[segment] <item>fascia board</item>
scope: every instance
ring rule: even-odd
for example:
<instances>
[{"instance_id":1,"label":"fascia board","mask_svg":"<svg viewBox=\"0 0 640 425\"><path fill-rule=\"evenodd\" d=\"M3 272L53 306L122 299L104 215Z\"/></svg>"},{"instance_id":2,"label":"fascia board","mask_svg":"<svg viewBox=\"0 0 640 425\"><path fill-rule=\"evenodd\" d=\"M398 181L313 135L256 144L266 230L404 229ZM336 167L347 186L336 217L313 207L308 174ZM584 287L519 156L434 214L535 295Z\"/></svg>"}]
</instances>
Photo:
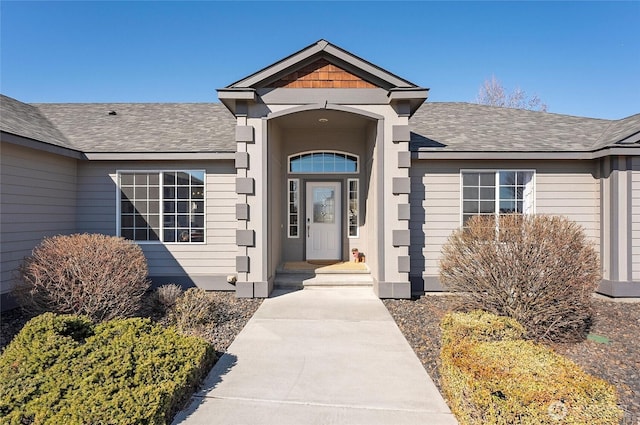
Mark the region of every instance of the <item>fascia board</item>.
<instances>
[{"instance_id":1,"label":"fascia board","mask_svg":"<svg viewBox=\"0 0 640 425\"><path fill-rule=\"evenodd\" d=\"M269 66L235 83L231 84L228 88L250 88L278 73L283 71L292 66L322 51L323 47L321 43L317 43Z\"/></svg>"},{"instance_id":2,"label":"fascia board","mask_svg":"<svg viewBox=\"0 0 640 425\"><path fill-rule=\"evenodd\" d=\"M255 89L251 88L235 89L224 88L217 90L219 100L223 102L226 100L241 100L256 101L256 96Z\"/></svg>"},{"instance_id":3,"label":"fascia board","mask_svg":"<svg viewBox=\"0 0 640 425\"><path fill-rule=\"evenodd\" d=\"M329 54L345 62L370 74L386 82L395 87L409 87L414 88L416 85L393 74L383 69L376 66L369 62L330 44L323 50Z\"/></svg>"},{"instance_id":4,"label":"fascia board","mask_svg":"<svg viewBox=\"0 0 640 425\"><path fill-rule=\"evenodd\" d=\"M610 149L606 149L595 152L520 152L516 151L502 152L456 152L448 151L444 152L430 151L420 151L412 153L412 158L421 160L426 159L449 160L471 160L475 159L482 160L513 160L517 159L532 160L551 160L556 159L585 160L596 159L608 156L618 155L619 156L635 156L640 155L640 148L614 148Z\"/></svg>"},{"instance_id":5,"label":"fascia board","mask_svg":"<svg viewBox=\"0 0 640 425\"><path fill-rule=\"evenodd\" d=\"M85 153L86 160L99 161L130 161L134 160L139 161L162 160L235 160L235 152L134 152L130 153L118 152L107 152L103 153L99 152Z\"/></svg>"},{"instance_id":6,"label":"fascia board","mask_svg":"<svg viewBox=\"0 0 640 425\"><path fill-rule=\"evenodd\" d=\"M420 151L415 154L417 159L459 160L516 160L514 159L535 160L564 159L573 159L577 160L592 159L591 153L587 152L496 152L449 152Z\"/></svg>"},{"instance_id":7,"label":"fascia board","mask_svg":"<svg viewBox=\"0 0 640 425\"><path fill-rule=\"evenodd\" d=\"M41 151L76 159L83 159L84 157L81 151L59 146L33 139L17 135L3 131L0 131L0 140L4 142Z\"/></svg>"},{"instance_id":8,"label":"fascia board","mask_svg":"<svg viewBox=\"0 0 640 425\"><path fill-rule=\"evenodd\" d=\"M390 101L401 100L421 99L423 101L428 98L429 88L414 87L416 88L404 89L393 89L389 90L388 96Z\"/></svg>"}]
</instances>

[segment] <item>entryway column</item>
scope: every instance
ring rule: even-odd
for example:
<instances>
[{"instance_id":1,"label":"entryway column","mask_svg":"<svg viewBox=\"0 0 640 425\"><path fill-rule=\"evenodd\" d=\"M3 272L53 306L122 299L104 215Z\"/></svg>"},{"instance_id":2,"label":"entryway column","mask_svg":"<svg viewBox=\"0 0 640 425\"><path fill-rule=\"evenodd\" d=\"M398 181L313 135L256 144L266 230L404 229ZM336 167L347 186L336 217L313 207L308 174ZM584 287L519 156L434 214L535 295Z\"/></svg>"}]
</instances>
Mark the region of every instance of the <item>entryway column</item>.
<instances>
[{"instance_id":1,"label":"entryway column","mask_svg":"<svg viewBox=\"0 0 640 425\"><path fill-rule=\"evenodd\" d=\"M244 102L238 102L236 108L236 115L237 121L235 135L237 150L235 159L236 175L236 192L237 196L236 213L237 226L236 231L236 243L237 247L236 266L237 275L236 294L240 298L268 297L271 291L270 286L265 276L265 251L267 213L266 208L266 142L263 138L263 121L261 117L255 118L250 117L250 105Z\"/></svg>"},{"instance_id":2,"label":"entryway column","mask_svg":"<svg viewBox=\"0 0 640 425\"><path fill-rule=\"evenodd\" d=\"M409 278L410 265L409 250L410 240L409 219L410 215L409 202L409 195L411 191L411 184L409 173L411 158L409 150L410 132L408 121L409 111L408 103L406 108L398 107L398 118L385 125L385 140L392 141L384 143L384 191L383 195L384 209L384 254L380 261L384 261L384 280L378 282L374 287L376 294L381 298L411 298L411 286Z\"/></svg>"}]
</instances>

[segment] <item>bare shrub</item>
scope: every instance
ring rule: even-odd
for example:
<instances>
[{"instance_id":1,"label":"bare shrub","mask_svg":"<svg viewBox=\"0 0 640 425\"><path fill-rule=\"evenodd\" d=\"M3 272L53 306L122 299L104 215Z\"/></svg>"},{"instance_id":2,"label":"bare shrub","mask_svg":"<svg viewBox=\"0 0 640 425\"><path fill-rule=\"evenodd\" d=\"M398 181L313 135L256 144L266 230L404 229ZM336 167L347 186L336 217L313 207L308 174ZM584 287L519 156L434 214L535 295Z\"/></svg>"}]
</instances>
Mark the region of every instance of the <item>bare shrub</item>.
<instances>
[{"instance_id":1,"label":"bare shrub","mask_svg":"<svg viewBox=\"0 0 640 425\"><path fill-rule=\"evenodd\" d=\"M167 284L161 286L156 289L156 296L157 300L162 307L166 310L171 308L175 305L178 298L182 295L183 291L179 285L175 284Z\"/></svg>"},{"instance_id":2,"label":"bare shrub","mask_svg":"<svg viewBox=\"0 0 640 425\"><path fill-rule=\"evenodd\" d=\"M465 309L480 309L496 314L513 318L525 327L528 337L536 340L571 341L583 339L589 327L592 314L591 298L600 278L600 267L597 253L579 225L563 217L508 215L499 217L497 223L495 217L474 217L467 223L467 227L453 232L443 250L440 265L440 280L449 291L461 293Z\"/></svg>"},{"instance_id":3,"label":"bare shrub","mask_svg":"<svg viewBox=\"0 0 640 425\"><path fill-rule=\"evenodd\" d=\"M216 305L205 290L197 288L189 288L177 299L175 304L169 315L170 322L174 324L182 331L188 333L197 333L198 327L213 322L216 317Z\"/></svg>"},{"instance_id":4,"label":"bare shrub","mask_svg":"<svg viewBox=\"0 0 640 425\"><path fill-rule=\"evenodd\" d=\"M139 246L122 238L96 234L73 234L56 236L44 239L23 262L18 269L19 281L13 293L24 309L39 313L47 311L66 314L86 315L96 322L108 320L118 317L130 317L139 310L142 297L149 286L147 262Z\"/></svg>"}]
</instances>

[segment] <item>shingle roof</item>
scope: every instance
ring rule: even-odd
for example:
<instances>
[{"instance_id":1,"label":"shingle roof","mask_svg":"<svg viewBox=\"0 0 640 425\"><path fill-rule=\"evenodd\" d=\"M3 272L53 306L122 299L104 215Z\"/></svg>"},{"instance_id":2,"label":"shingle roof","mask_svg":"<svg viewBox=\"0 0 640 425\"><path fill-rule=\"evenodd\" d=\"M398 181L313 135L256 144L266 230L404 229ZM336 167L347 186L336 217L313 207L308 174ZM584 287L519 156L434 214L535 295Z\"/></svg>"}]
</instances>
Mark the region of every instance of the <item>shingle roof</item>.
<instances>
[{"instance_id":1,"label":"shingle roof","mask_svg":"<svg viewBox=\"0 0 640 425\"><path fill-rule=\"evenodd\" d=\"M23 103L7 96L0 95L0 130L19 136L67 148L73 148L72 144L68 141L65 137L35 106Z\"/></svg>"},{"instance_id":2,"label":"shingle roof","mask_svg":"<svg viewBox=\"0 0 640 425\"><path fill-rule=\"evenodd\" d=\"M202 103L119 103L117 104L35 104L39 111L51 121L77 148L86 153L175 152L235 152L236 144L234 139L236 120L222 104ZM110 111L114 111L117 115L109 115Z\"/></svg>"},{"instance_id":3,"label":"shingle roof","mask_svg":"<svg viewBox=\"0 0 640 425\"><path fill-rule=\"evenodd\" d=\"M627 135L640 130L640 114L616 121L589 118L464 103L425 103L410 120L412 150L430 151L493 152L505 152L509 151L522 152L577 152L592 151L613 144Z\"/></svg>"},{"instance_id":4,"label":"shingle roof","mask_svg":"<svg viewBox=\"0 0 640 425\"><path fill-rule=\"evenodd\" d=\"M638 137L635 137L633 144L628 144L631 138L630 136L636 136L640 133L640 113L626 118L612 122L602 135L600 139L594 144L593 148L598 149L609 146L618 144L619 145L640 147L637 141Z\"/></svg>"},{"instance_id":5,"label":"shingle roof","mask_svg":"<svg viewBox=\"0 0 640 425\"><path fill-rule=\"evenodd\" d=\"M159 104L145 103L89 104L26 104L0 94L0 129L6 132L86 153L160 153L235 152L235 118L222 104L204 103L171 103ZM464 103L425 103L410 119L412 150L458 152L591 152L611 146L640 148L640 114L614 121ZM110 115L109 111L115 111L117 115Z\"/></svg>"}]
</instances>

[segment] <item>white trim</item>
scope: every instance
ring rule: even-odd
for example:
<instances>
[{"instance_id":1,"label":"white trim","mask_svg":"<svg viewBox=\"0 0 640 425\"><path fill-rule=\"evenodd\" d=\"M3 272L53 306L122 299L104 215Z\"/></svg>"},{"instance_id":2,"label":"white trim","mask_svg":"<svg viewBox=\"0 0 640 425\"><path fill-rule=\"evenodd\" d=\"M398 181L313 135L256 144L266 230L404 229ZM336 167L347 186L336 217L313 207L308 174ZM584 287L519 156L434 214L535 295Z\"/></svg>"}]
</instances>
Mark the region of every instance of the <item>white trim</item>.
<instances>
[{"instance_id":1,"label":"white trim","mask_svg":"<svg viewBox=\"0 0 640 425\"><path fill-rule=\"evenodd\" d=\"M360 189L359 178L347 178L346 196L347 200L345 209L346 211L347 238L352 239L359 238L360 220ZM355 226L356 232L355 236L350 234L350 206L351 182L356 182L356 192L355 190L356 198L356 228Z\"/></svg>"},{"instance_id":2,"label":"white trim","mask_svg":"<svg viewBox=\"0 0 640 425\"><path fill-rule=\"evenodd\" d=\"M476 168L472 169L460 169L459 174L459 203L460 207L459 216L460 227L464 225L464 197L463 188L464 190L463 177L463 173L494 173L495 204L493 216L499 216L500 190L499 177L500 173L512 172L516 172L532 173L531 181L532 183L531 195L532 201L531 210L527 215L532 215L536 213L536 188L537 184L536 179L536 169L517 169ZM523 192L523 214L524 212L524 194Z\"/></svg>"},{"instance_id":3,"label":"white trim","mask_svg":"<svg viewBox=\"0 0 640 425\"><path fill-rule=\"evenodd\" d=\"M141 245L155 245L159 244L170 245L207 245L207 171L204 169L117 169L115 177L116 183L116 235L122 238L121 233L121 174L132 173L158 174L159 182L159 240L155 241L143 240L133 240L131 241ZM203 241L201 242L164 242L164 235L164 173L170 173L173 172L181 172L188 173L203 172L203 186L204 190L203 197Z\"/></svg>"},{"instance_id":4,"label":"white trim","mask_svg":"<svg viewBox=\"0 0 640 425\"><path fill-rule=\"evenodd\" d=\"M360 171L360 157L359 155L344 151L332 150L310 150L296 153L288 155L286 164L287 170L287 174L329 174L333 175L346 174L358 174ZM316 153L323 153L338 154L353 157L356 159L356 171L336 172L328 172L324 171L318 172L309 171L295 172L291 171L291 159L294 157L301 157L305 155L314 154Z\"/></svg>"},{"instance_id":5,"label":"white trim","mask_svg":"<svg viewBox=\"0 0 640 425\"><path fill-rule=\"evenodd\" d=\"M287 239L300 239L300 198L301 194L300 187L300 179L296 178L287 179L287 220ZM293 227L290 221L291 217L293 216L290 209L291 205L290 198L292 192L291 189L291 185L292 181L296 183L296 195L294 205L298 208L296 209L297 223L297 236L292 236L290 232Z\"/></svg>"}]
</instances>

